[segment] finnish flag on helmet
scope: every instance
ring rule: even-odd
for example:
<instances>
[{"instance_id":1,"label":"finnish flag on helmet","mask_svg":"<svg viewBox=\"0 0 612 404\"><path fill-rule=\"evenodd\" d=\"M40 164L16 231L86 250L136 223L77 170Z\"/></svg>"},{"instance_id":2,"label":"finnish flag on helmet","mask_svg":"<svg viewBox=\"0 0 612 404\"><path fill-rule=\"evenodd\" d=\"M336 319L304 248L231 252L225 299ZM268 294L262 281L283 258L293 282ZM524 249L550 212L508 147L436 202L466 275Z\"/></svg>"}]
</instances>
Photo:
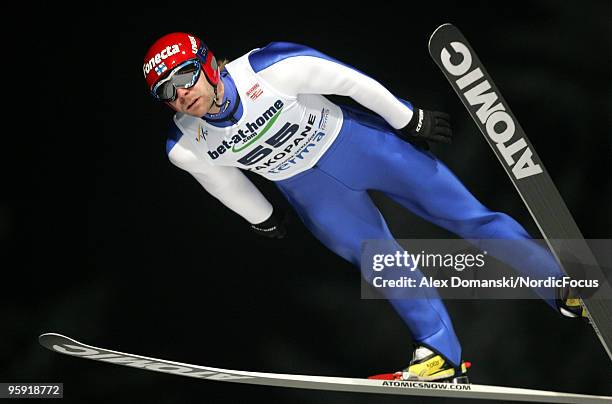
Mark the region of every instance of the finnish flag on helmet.
<instances>
[{"instance_id":1,"label":"finnish flag on helmet","mask_svg":"<svg viewBox=\"0 0 612 404\"><path fill-rule=\"evenodd\" d=\"M155 70L158 76L162 74L163 72L167 70L166 64L162 62L161 64L155 67Z\"/></svg>"}]
</instances>

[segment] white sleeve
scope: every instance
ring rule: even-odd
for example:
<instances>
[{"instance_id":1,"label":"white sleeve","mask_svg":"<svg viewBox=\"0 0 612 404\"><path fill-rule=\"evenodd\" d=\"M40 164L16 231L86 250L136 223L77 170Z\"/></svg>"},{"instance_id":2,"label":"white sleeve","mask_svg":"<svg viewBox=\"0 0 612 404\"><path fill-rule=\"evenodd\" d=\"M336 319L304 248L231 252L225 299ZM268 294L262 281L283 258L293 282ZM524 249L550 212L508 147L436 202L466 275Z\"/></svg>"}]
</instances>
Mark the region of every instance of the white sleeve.
<instances>
[{"instance_id":1,"label":"white sleeve","mask_svg":"<svg viewBox=\"0 0 612 404\"><path fill-rule=\"evenodd\" d=\"M187 171L203 186L205 190L233 211L241 216L251 224L258 224L268 219L272 213L273 209L272 205L244 174L237 167L221 166L215 166L204 160L197 159L190 151L184 149L176 145L168 155L171 162L177 166Z\"/></svg>"},{"instance_id":2,"label":"white sleeve","mask_svg":"<svg viewBox=\"0 0 612 404\"><path fill-rule=\"evenodd\" d=\"M307 94L335 95L349 96L360 104L381 116L395 129L399 129L407 125L412 117L412 110L398 99L382 85L375 80L356 70L335 61L315 56L293 56L277 62L259 72L262 78L274 86L280 91L288 95Z\"/></svg>"}]
</instances>

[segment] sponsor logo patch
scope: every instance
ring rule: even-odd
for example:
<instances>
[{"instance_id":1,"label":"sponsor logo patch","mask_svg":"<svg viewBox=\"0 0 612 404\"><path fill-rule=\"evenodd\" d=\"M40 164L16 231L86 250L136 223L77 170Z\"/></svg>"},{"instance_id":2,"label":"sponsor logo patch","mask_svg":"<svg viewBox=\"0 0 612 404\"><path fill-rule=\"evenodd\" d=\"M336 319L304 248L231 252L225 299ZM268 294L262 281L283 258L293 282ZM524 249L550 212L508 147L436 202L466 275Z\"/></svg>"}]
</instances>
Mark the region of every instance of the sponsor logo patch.
<instances>
[{"instance_id":1,"label":"sponsor logo patch","mask_svg":"<svg viewBox=\"0 0 612 404\"><path fill-rule=\"evenodd\" d=\"M255 85L248 90L246 94L250 99L255 100L260 97L263 93L263 89L261 88L259 83L256 83Z\"/></svg>"}]
</instances>

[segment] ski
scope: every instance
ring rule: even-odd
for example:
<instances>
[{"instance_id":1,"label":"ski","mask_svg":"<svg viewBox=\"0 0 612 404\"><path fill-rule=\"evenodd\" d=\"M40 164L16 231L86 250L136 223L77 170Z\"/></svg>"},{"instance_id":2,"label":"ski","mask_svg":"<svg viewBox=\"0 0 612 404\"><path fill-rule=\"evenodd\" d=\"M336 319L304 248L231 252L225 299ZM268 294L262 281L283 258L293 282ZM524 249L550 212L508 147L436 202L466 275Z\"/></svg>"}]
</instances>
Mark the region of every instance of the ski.
<instances>
[{"instance_id":1,"label":"ski","mask_svg":"<svg viewBox=\"0 0 612 404\"><path fill-rule=\"evenodd\" d=\"M596 292L589 294L581 294L591 324L608 355L612 361L612 294L609 281L603 273L561 196L525 133L475 52L461 32L451 24L444 24L436 29L429 40L429 52L461 100L509 176L556 259L569 277L580 279L598 279L600 286Z\"/></svg>"},{"instance_id":2,"label":"ski","mask_svg":"<svg viewBox=\"0 0 612 404\"><path fill-rule=\"evenodd\" d=\"M73 356L147 370L183 376L210 380L292 388L312 389L364 393L443 397L561 403L600 403L606 401L612 402L612 397L587 395L485 385L403 381L374 380L368 379L271 373L231 370L190 364L131 354L87 345L62 335L54 333L46 333L39 336L39 343L49 350Z\"/></svg>"}]
</instances>

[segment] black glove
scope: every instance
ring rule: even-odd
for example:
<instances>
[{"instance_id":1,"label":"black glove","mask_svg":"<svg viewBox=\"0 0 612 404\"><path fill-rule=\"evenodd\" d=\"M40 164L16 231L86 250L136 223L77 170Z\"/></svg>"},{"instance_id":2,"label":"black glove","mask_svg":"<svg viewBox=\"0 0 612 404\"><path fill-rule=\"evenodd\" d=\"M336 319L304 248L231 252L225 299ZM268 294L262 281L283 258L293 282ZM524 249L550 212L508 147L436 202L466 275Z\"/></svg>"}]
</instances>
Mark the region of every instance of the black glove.
<instances>
[{"instance_id":1,"label":"black glove","mask_svg":"<svg viewBox=\"0 0 612 404\"><path fill-rule=\"evenodd\" d=\"M285 237L286 233L286 229L284 225L284 221L281 212L276 209L274 209L271 216L263 222L258 224L251 224L251 229L256 233L261 236L270 238L281 239Z\"/></svg>"},{"instance_id":2,"label":"black glove","mask_svg":"<svg viewBox=\"0 0 612 404\"><path fill-rule=\"evenodd\" d=\"M451 139L452 133L450 125L450 116L446 113L442 112L425 110L418 108L414 108L413 113L413 117L407 125L399 130L400 137L408 141L416 140L447 143L451 143Z\"/></svg>"}]
</instances>

